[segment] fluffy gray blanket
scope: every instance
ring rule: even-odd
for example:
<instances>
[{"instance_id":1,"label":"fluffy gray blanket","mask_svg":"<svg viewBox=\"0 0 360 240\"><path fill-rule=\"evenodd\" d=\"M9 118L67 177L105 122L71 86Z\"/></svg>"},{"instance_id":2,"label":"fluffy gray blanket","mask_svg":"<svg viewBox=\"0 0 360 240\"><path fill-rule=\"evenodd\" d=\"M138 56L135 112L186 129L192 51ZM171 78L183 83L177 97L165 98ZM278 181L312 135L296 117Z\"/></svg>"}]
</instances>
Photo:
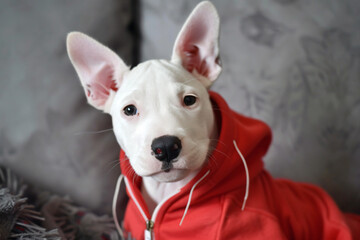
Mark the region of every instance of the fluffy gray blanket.
<instances>
[{"instance_id":1,"label":"fluffy gray blanket","mask_svg":"<svg viewBox=\"0 0 360 240\"><path fill-rule=\"evenodd\" d=\"M48 192L42 191L26 184L8 169L0 166L0 240L13 239L55 240L62 239L85 239L90 240L101 239L116 240L120 239L111 218L105 215L99 216L82 207L77 206L66 198L57 196Z\"/></svg>"}]
</instances>

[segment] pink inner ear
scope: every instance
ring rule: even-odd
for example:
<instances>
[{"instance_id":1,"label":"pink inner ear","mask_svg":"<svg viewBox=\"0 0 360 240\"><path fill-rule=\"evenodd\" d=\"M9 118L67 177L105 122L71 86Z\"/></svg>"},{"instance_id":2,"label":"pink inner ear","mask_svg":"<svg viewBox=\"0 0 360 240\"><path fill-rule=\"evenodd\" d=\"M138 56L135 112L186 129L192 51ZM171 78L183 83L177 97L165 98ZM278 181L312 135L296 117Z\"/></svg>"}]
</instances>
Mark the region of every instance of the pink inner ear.
<instances>
[{"instance_id":1,"label":"pink inner ear","mask_svg":"<svg viewBox=\"0 0 360 240\"><path fill-rule=\"evenodd\" d=\"M206 30L207 29L206 22L201 20L201 16L197 16L193 21L197 24L192 24L188 26L182 39L179 45L182 62L184 68L191 72L196 69L198 73L204 76L208 76L208 71L209 73L208 67L206 63L206 59L204 59L204 55L203 50L197 45L202 44L208 33Z\"/></svg>"},{"instance_id":2,"label":"pink inner ear","mask_svg":"<svg viewBox=\"0 0 360 240\"><path fill-rule=\"evenodd\" d=\"M211 17L210 13L204 9L196 14L192 15L189 21L181 32L177 44L176 42L175 50L181 59L181 62L184 68L190 72L196 70L198 74L207 77L212 77L218 65L219 61L216 50L217 49L218 23L213 21L217 17Z\"/></svg>"},{"instance_id":3,"label":"pink inner ear","mask_svg":"<svg viewBox=\"0 0 360 240\"><path fill-rule=\"evenodd\" d=\"M86 91L87 97L91 99L93 102L101 105L105 104L107 100L111 90L117 91L118 89L117 84L116 86L116 81L113 77L113 68L107 65L101 69L96 75L95 73L95 78L89 79L85 86L86 87Z\"/></svg>"},{"instance_id":4,"label":"pink inner ear","mask_svg":"<svg viewBox=\"0 0 360 240\"><path fill-rule=\"evenodd\" d=\"M202 75L206 77L209 75L209 70L207 62L206 64L206 59L201 59L201 56L199 48L195 45L187 45L183 50L183 54L182 58L183 60L182 65L183 63L184 68L191 72L195 69L201 75Z\"/></svg>"}]
</instances>

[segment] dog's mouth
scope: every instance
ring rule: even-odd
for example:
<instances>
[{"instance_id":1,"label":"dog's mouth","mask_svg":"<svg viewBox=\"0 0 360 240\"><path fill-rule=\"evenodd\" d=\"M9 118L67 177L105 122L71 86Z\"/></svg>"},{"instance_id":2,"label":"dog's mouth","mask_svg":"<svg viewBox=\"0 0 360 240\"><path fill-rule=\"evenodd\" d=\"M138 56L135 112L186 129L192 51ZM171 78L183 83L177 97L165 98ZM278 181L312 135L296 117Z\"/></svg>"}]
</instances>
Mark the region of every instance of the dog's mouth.
<instances>
[{"instance_id":1,"label":"dog's mouth","mask_svg":"<svg viewBox=\"0 0 360 240\"><path fill-rule=\"evenodd\" d=\"M172 162L163 162L162 165L161 170L167 173L167 172L171 172L170 171L173 167L173 166Z\"/></svg>"},{"instance_id":2,"label":"dog's mouth","mask_svg":"<svg viewBox=\"0 0 360 240\"><path fill-rule=\"evenodd\" d=\"M147 177L151 177L158 181L159 182L175 182L183 179L189 174L189 170L185 169L181 169L174 167L169 167L171 168L162 169L162 170L147 176Z\"/></svg>"}]
</instances>

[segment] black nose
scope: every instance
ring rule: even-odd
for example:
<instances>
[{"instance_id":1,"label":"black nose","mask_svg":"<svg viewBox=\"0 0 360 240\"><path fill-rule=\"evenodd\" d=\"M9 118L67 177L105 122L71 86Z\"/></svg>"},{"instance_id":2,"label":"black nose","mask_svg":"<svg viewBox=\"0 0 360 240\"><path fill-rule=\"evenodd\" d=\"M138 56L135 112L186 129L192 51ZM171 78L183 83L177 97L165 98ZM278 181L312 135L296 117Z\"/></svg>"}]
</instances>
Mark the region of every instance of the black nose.
<instances>
[{"instance_id":1,"label":"black nose","mask_svg":"<svg viewBox=\"0 0 360 240\"><path fill-rule=\"evenodd\" d=\"M179 155L182 147L181 142L181 141L178 137L174 136L165 135L157 138L153 140L151 147L151 148L154 153L156 158L161 161L163 162L167 162L169 163Z\"/></svg>"}]
</instances>

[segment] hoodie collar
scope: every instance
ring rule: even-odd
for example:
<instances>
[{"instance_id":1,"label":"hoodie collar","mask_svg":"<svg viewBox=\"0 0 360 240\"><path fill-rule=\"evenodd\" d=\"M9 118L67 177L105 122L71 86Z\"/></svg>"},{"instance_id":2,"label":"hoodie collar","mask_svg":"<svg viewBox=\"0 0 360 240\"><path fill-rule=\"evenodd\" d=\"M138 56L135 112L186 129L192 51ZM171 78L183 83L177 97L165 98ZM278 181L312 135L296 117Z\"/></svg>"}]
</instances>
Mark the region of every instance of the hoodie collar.
<instances>
[{"instance_id":1,"label":"hoodie collar","mask_svg":"<svg viewBox=\"0 0 360 240\"><path fill-rule=\"evenodd\" d=\"M246 117L231 110L223 98L219 94L210 91L210 95L219 128L219 136L217 146L209 158L209 162L199 174L200 177L208 170L212 171L207 178L213 180L208 185L209 190L217 185L222 186L215 188L219 191L230 191L231 189L245 186L247 182L244 163L235 147L235 144L246 161L249 172L249 181L263 171L263 163L262 158L266 153L271 142L271 130L266 124L258 120L252 118Z\"/></svg>"}]
</instances>

